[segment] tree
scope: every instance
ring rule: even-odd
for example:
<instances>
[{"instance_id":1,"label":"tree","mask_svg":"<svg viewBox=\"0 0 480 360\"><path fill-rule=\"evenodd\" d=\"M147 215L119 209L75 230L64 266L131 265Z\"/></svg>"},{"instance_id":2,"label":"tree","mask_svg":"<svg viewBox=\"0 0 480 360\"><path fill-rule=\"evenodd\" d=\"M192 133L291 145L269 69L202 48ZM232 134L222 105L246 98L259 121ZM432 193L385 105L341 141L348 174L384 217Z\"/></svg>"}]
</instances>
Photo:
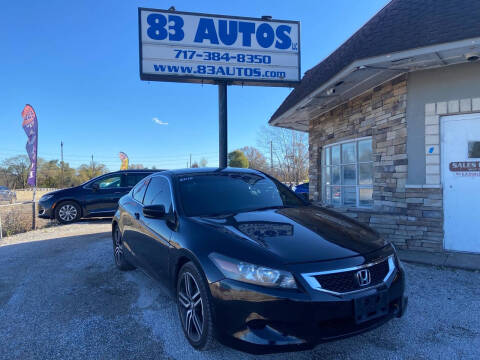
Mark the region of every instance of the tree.
<instances>
[{"instance_id":1,"label":"tree","mask_svg":"<svg viewBox=\"0 0 480 360\"><path fill-rule=\"evenodd\" d=\"M199 166L197 162L196 161L192 163L191 168L198 168Z\"/></svg>"},{"instance_id":2,"label":"tree","mask_svg":"<svg viewBox=\"0 0 480 360\"><path fill-rule=\"evenodd\" d=\"M140 170L145 169L144 165L142 164L130 164L128 168L131 169L136 169Z\"/></svg>"},{"instance_id":3,"label":"tree","mask_svg":"<svg viewBox=\"0 0 480 360\"><path fill-rule=\"evenodd\" d=\"M228 165L231 167L244 168L248 168L249 166L249 162L247 158L244 153L240 150L234 150L228 154Z\"/></svg>"},{"instance_id":4,"label":"tree","mask_svg":"<svg viewBox=\"0 0 480 360\"><path fill-rule=\"evenodd\" d=\"M199 163L199 167L206 167L208 163L208 160L206 158L202 157Z\"/></svg>"},{"instance_id":5,"label":"tree","mask_svg":"<svg viewBox=\"0 0 480 360\"><path fill-rule=\"evenodd\" d=\"M265 157L257 148L249 146L246 146L240 149L245 155L248 160L249 165L248 166L249 168L256 169L262 171L268 171L268 166L267 161Z\"/></svg>"},{"instance_id":6,"label":"tree","mask_svg":"<svg viewBox=\"0 0 480 360\"><path fill-rule=\"evenodd\" d=\"M285 182L293 182L298 183L308 179L308 166L309 162L308 149L308 139L307 134L297 131L281 128L268 126L262 128L258 135L258 141L259 145L264 152L270 154L270 148L272 150L274 165L274 170L272 175Z\"/></svg>"},{"instance_id":7,"label":"tree","mask_svg":"<svg viewBox=\"0 0 480 360\"><path fill-rule=\"evenodd\" d=\"M104 174L108 172L108 171L107 167L103 164L98 163L96 162L92 162L92 163L88 165L86 164L82 164L77 170L80 183L86 182L87 181L93 178Z\"/></svg>"},{"instance_id":8,"label":"tree","mask_svg":"<svg viewBox=\"0 0 480 360\"><path fill-rule=\"evenodd\" d=\"M64 178L63 187L67 187L80 185L82 183L77 175L77 173L76 169L70 167L68 163L64 162Z\"/></svg>"},{"instance_id":9,"label":"tree","mask_svg":"<svg viewBox=\"0 0 480 360\"><path fill-rule=\"evenodd\" d=\"M78 185L94 177L99 176L108 172L106 165L95 162L81 165L78 169L71 168L68 163L64 163L63 170L63 182L62 179L62 170L61 163L58 159L50 160L45 160L38 157L37 164L37 187L59 188ZM28 174L30 170L30 162L27 156L23 155L13 157L3 160L0 164L0 185L4 185L13 189L21 189L27 187ZM140 164L138 168L144 168Z\"/></svg>"},{"instance_id":10,"label":"tree","mask_svg":"<svg viewBox=\"0 0 480 360\"><path fill-rule=\"evenodd\" d=\"M37 170L37 184L39 187L56 188L61 187L61 166L59 160L54 160L46 161L42 159L38 159Z\"/></svg>"},{"instance_id":11,"label":"tree","mask_svg":"<svg viewBox=\"0 0 480 360\"><path fill-rule=\"evenodd\" d=\"M2 163L2 172L5 178L5 182L8 183L11 188L26 188L28 176L30 168L30 161L28 157L24 155L20 155L5 159Z\"/></svg>"}]
</instances>

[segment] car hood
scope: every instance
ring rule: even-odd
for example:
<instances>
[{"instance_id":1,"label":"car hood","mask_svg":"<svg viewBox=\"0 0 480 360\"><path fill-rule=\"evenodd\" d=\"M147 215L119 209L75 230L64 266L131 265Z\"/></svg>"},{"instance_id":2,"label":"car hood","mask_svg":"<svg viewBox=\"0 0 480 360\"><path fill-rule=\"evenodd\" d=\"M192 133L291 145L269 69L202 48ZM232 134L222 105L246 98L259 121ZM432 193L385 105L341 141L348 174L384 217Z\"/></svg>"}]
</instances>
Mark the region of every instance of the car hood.
<instances>
[{"instance_id":1,"label":"car hood","mask_svg":"<svg viewBox=\"0 0 480 360\"><path fill-rule=\"evenodd\" d=\"M331 260L362 255L378 250L384 246L383 240L371 229L353 220L348 217L327 209L315 206L304 206L300 207L273 209L240 213L224 217L195 217L195 221L218 231L221 236L230 233L236 237L254 243L271 253L277 256L282 263L301 263Z\"/></svg>"},{"instance_id":2,"label":"car hood","mask_svg":"<svg viewBox=\"0 0 480 360\"><path fill-rule=\"evenodd\" d=\"M61 189L52 191L45 194L46 195L62 196L65 194L70 194L70 193L78 191L82 189L82 188L81 184L80 186L76 186L68 188Z\"/></svg>"}]
</instances>

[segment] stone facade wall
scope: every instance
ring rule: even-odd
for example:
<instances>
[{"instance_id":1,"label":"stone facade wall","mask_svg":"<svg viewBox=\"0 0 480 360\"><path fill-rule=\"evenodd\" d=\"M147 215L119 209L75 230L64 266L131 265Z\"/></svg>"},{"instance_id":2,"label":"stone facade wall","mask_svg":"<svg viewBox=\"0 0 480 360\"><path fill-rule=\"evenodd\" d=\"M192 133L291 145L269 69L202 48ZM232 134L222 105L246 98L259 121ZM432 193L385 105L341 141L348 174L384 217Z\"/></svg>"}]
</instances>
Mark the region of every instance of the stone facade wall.
<instances>
[{"instance_id":1,"label":"stone facade wall","mask_svg":"<svg viewBox=\"0 0 480 360\"><path fill-rule=\"evenodd\" d=\"M441 187L424 185L410 186L406 184L408 163L406 147L407 131L406 117L407 79L406 75L401 75L342 105L311 120L309 128L310 184L310 193L313 200L321 203L321 156L323 146L345 140L371 136L372 140L374 163L373 196L374 204L372 209L342 207L335 209L374 228L388 240L392 241L401 248L428 250L443 250L443 203Z\"/></svg>"}]
</instances>

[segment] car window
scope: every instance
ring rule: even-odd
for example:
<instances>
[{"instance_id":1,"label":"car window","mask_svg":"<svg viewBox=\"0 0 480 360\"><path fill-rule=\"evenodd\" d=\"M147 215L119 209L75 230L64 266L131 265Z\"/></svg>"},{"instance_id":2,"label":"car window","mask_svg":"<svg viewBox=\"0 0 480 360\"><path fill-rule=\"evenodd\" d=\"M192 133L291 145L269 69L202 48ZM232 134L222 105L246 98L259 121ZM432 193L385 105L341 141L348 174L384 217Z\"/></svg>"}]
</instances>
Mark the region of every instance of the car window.
<instances>
[{"instance_id":1,"label":"car window","mask_svg":"<svg viewBox=\"0 0 480 360\"><path fill-rule=\"evenodd\" d=\"M171 197L170 187L167 179L163 177L152 177L144 198L144 206L155 205L164 205L165 209L167 213L171 211L172 204Z\"/></svg>"},{"instance_id":2,"label":"car window","mask_svg":"<svg viewBox=\"0 0 480 360\"><path fill-rule=\"evenodd\" d=\"M286 188L279 183L268 178L254 174L236 173L222 173L214 174L187 175L178 179L180 194L180 200L187 216L201 216L227 214L254 210L269 207L281 207L300 206L305 203Z\"/></svg>"},{"instance_id":3,"label":"car window","mask_svg":"<svg viewBox=\"0 0 480 360\"><path fill-rule=\"evenodd\" d=\"M150 174L146 173L128 173L126 176L126 185L124 185L128 187L132 187L134 186L147 176Z\"/></svg>"},{"instance_id":4,"label":"car window","mask_svg":"<svg viewBox=\"0 0 480 360\"><path fill-rule=\"evenodd\" d=\"M114 176L106 177L95 181L95 184L98 184L99 188L102 189L106 189L117 188L121 187L121 175L116 175Z\"/></svg>"},{"instance_id":5,"label":"car window","mask_svg":"<svg viewBox=\"0 0 480 360\"><path fill-rule=\"evenodd\" d=\"M141 203L143 203L145 193L150 179L145 179L144 181L140 180L140 181L134 188L132 192L132 195L135 200Z\"/></svg>"}]
</instances>

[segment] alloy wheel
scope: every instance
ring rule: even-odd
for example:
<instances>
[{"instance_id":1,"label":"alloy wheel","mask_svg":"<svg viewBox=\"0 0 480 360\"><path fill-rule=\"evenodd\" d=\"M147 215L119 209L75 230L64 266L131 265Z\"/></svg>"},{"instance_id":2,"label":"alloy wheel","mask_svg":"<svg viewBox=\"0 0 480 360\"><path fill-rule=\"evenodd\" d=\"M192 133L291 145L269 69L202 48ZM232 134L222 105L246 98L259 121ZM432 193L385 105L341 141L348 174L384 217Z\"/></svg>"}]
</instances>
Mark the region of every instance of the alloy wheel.
<instances>
[{"instance_id":1,"label":"alloy wheel","mask_svg":"<svg viewBox=\"0 0 480 360\"><path fill-rule=\"evenodd\" d=\"M115 231L115 235L114 240L115 241L114 246L114 252L115 260L117 264L121 264L123 253L121 238L121 235L119 230L118 227Z\"/></svg>"},{"instance_id":2,"label":"alloy wheel","mask_svg":"<svg viewBox=\"0 0 480 360\"><path fill-rule=\"evenodd\" d=\"M202 299L199 287L193 275L189 272L183 273L183 277L178 290L178 295L179 307L182 324L188 337L194 342L198 342L202 336L204 321L204 312Z\"/></svg>"},{"instance_id":3,"label":"alloy wheel","mask_svg":"<svg viewBox=\"0 0 480 360\"><path fill-rule=\"evenodd\" d=\"M61 206L58 213L61 220L66 222L70 222L76 219L77 215L77 211L76 207L70 204L66 204L66 205Z\"/></svg>"}]
</instances>

